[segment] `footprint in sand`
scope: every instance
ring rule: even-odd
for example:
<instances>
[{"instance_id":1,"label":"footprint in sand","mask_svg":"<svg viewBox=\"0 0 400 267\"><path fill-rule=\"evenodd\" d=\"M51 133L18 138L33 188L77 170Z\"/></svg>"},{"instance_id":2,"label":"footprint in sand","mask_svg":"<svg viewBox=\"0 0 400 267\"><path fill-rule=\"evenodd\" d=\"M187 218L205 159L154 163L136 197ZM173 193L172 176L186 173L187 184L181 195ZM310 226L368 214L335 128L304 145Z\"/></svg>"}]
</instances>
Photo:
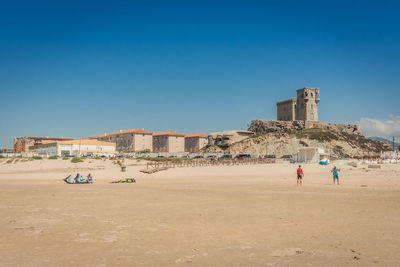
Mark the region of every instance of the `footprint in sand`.
<instances>
[{"instance_id":1,"label":"footprint in sand","mask_svg":"<svg viewBox=\"0 0 400 267\"><path fill-rule=\"evenodd\" d=\"M103 238L103 242L105 243L109 243L116 242L118 239L116 235L107 235L109 236L104 236Z\"/></svg>"},{"instance_id":2,"label":"footprint in sand","mask_svg":"<svg viewBox=\"0 0 400 267\"><path fill-rule=\"evenodd\" d=\"M190 255L192 256L187 256L180 258L176 260L175 259L175 263L189 263L193 262L193 260L196 255Z\"/></svg>"},{"instance_id":3,"label":"footprint in sand","mask_svg":"<svg viewBox=\"0 0 400 267\"><path fill-rule=\"evenodd\" d=\"M87 233L79 233L77 238L74 239L75 242L84 243L95 242L95 241L92 237L91 239L91 234Z\"/></svg>"},{"instance_id":4,"label":"footprint in sand","mask_svg":"<svg viewBox=\"0 0 400 267\"><path fill-rule=\"evenodd\" d=\"M134 260L134 256L127 255L129 256L119 256L117 259L122 261L129 262L133 260Z\"/></svg>"},{"instance_id":5,"label":"footprint in sand","mask_svg":"<svg viewBox=\"0 0 400 267\"><path fill-rule=\"evenodd\" d=\"M143 254L147 255L151 254L155 254L159 255L159 254L163 253L163 252L156 250L151 249L147 251Z\"/></svg>"},{"instance_id":6,"label":"footprint in sand","mask_svg":"<svg viewBox=\"0 0 400 267\"><path fill-rule=\"evenodd\" d=\"M304 250L300 248L287 248L280 250L276 250L270 254L271 256L276 257L283 257L294 256L299 255L304 253Z\"/></svg>"},{"instance_id":7,"label":"footprint in sand","mask_svg":"<svg viewBox=\"0 0 400 267\"><path fill-rule=\"evenodd\" d=\"M123 229L132 227L132 225L121 225L117 226L117 229Z\"/></svg>"}]
</instances>

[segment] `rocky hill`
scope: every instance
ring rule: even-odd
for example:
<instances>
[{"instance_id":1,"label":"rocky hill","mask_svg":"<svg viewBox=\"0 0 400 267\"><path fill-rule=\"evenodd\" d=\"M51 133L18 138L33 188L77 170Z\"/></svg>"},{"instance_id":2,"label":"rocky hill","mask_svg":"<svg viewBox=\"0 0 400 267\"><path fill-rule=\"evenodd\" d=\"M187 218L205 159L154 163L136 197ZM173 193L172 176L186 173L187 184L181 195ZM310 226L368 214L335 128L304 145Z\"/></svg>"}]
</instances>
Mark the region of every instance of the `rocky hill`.
<instances>
[{"instance_id":1,"label":"rocky hill","mask_svg":"<svg viewBox=\"0 0 400 267\"><path fill-rule=\"evenodd\" d=\"M348 157L354 157L375 156L379 155L381 151L388 151L392 149L389 144L380 141L372 140L367 138L361 134L357 125L343 124L336 124L321 122L287 121L277 121L253 120L248 130L254 132L254 136L221 147L210 144L203 150L207 152L220 152L233 154L242 153L247 153L255 155L268 155L270 154L278 156L297 153L299 148L306 147L316 147L325 149L326 153L330 153L335 156Z\"/></svg>"}]
</instances>

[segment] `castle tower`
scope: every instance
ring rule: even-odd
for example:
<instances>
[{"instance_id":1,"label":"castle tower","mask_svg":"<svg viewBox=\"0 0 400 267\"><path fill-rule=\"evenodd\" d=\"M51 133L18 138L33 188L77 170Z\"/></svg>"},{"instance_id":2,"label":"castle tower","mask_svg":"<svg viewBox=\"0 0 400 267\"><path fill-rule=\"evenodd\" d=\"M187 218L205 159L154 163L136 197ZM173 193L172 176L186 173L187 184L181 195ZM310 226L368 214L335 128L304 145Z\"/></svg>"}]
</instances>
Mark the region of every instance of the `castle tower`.
<instances>
[{"instance_id":1,"label":"castle tower","mask_svg":"<svg viewBox=\"0 0 400 267\"><path fill-rule=\"evenodd\" d=\"M320 92L319 88L315 88L305 87L304 88L297 90L297 94L296 115L296 120L313 121L318 121L318 104L320 100L320 95L319 97Z\"/></svg>"},{"instance_id":2,"label":"castle tower","mask_svg":"<svg viewBox=\"0 0 400 267\"><path fill-rule=\"evenodd\" d=\"M277 102L277 120L284 121L294 121L296 118L296 105L297 101L295 98L291 98L281 101Z\"/></svg>"}]
</instances>

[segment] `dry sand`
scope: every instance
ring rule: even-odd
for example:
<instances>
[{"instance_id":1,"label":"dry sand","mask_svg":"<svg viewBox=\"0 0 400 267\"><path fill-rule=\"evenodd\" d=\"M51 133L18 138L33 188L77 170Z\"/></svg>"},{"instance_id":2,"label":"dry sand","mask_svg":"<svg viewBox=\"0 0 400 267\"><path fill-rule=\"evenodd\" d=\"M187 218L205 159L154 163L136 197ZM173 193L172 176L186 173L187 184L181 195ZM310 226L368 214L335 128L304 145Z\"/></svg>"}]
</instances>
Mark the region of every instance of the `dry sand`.
<instances>
[{"instance_id":1,"label":"dry sand","mask_svg":"<svg viewBox=\"0 0 400 267\"><path fill-rule=\"evenodd\" d=\"M83 163L74 164L61 159L6 163L6 159L0 159L0 266L228 266L400 266L400 165L385 165L379 170L349 167L343 162L341 168L341 186L333 186L329 171L330 166L303 165L305 175L303 187L296 187L295 166L291 164L185 168L173 169L149 175L138 172L145 163L128 160L127 173L121 173L120 168L109 160L87 160ZM73 185L65 184L61 178L78 172L85 174L92 172L95 184ZM136 177L137 184L110 184L113 180L124 177Z\"/></svg>"}]
</instances>

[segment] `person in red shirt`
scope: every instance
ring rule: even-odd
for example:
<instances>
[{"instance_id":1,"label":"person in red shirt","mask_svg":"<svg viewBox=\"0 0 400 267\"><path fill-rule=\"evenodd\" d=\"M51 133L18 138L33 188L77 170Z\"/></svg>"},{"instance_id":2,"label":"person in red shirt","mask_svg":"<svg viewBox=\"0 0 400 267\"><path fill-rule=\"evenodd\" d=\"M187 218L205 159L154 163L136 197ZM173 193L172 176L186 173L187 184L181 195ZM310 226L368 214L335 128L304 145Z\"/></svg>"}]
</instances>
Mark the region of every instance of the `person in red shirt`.
<instances>
[{"instance_id":1,"label":"person in red shirt","mask_svg":"<svg viewBox=\"0 0 400 267\"><path fill-rule=\"evenodd\" d=\"M304 175L304 173L302 169L301 170L301 165L299 165L299 168L297 170L297 185L300 185L298 184L302 185L302 179Z\"/></svg>"}]
</instances>

